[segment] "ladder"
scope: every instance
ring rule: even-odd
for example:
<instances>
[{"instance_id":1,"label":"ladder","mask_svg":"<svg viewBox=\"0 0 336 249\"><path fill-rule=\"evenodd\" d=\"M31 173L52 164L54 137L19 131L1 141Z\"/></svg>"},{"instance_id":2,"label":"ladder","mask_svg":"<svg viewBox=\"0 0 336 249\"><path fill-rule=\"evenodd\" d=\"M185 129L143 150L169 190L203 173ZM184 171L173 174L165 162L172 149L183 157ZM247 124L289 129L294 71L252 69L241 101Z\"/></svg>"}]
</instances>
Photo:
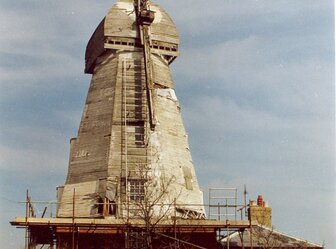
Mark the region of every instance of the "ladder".
<instances>
[{"instance_id":1,"label":"ladder","mask_svg":"<svg viewBox=\"0 0 336 249\"><path fill-rule=\"evenodd\" d=\"M146 88L143 75L143 64L140 60L132 59L123 59L122 64L122 123L121 152L121 177L122 185L121 192L123 202L126 204L127 214L129 218L131 210L134 214L134 207L130 207L130 201L138 200L137 194L142 194L139 190L139 181L144 180L145 175L140 174L146 171L151 162L151 147L149 139L149 134L150 130L148 122L148 105L145 90Z\"/></svg>"}]
</instances>

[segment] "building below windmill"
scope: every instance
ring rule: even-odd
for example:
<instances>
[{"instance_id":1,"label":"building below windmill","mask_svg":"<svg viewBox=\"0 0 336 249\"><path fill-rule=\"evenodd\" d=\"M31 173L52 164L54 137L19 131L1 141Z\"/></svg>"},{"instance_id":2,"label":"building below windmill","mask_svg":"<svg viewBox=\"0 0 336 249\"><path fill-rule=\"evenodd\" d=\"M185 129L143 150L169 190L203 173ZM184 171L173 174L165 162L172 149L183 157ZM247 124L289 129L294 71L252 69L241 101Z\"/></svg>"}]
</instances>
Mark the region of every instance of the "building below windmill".
<instances>
[{"instance_id":1,"label":"building below windmill","mask_svg":"<svg viewBox=\"0 0 336 249\"><path fill-rule=\"evenodd\" d=\"M286 234L278 231L272 228L260 225L256 225L243 231L236 231L225 236L221 241L223 248L238 249L253 249L251 248L258 249L272 248L283 249L319 249L323 248L323 246L306 241Z\"/></svg>"},{"instance_id":2,"label":"building below windmill","mask_svg":"<svg viewBox=\"0 0 336 249\"><path fill-rule=\"evenodd\" d=\"M294 237L279 231L275 229L272 225L272 209L268 207L268 203L264 201L261 195L259 195L257 201L252 200L249 204L248 213L248 219L252 221L257 223L257 225L247 228L228 233L220 239L223 248L238 249L253 249L251 248L258 249L272 248L283 249L300 249L319 249L323 248L323 246L309 242L309 241Z\"/></svg>"},{"instance_id":3,"label":"building below windmill","mask_svg":"<svg viewBox=\"0 0 336 249\"><path fill-rule=\"evenodd\" d=\"M259 195L256 203L239 205L237 189L220 188L209 190L209 203L204 205L202 192L199 186L188 143L188 137L182 121L181 110L176 94L169 66L179 56L179 39L175 24L163 9L149 0L119 0L113 6L94 32L87 46L85 57L85 73L93 74L77 135L70 140L70 152L67 178L64 185L57 188L56 216L46 217L46 208L40 218L36 217L35 206L42 203L34 203L27 192L25 217L18 217L10 224L26 229L26 248L41 248L46 245L50 248L67 249L158 248L223 248L223 243L229 248L235 239L235 235L243 236L241 246L246 248L244 238L258 230L261 226L272 227L272 211ZM250 248L254 247L255 239L251 235Z\"/></svg>"}]
</instances>

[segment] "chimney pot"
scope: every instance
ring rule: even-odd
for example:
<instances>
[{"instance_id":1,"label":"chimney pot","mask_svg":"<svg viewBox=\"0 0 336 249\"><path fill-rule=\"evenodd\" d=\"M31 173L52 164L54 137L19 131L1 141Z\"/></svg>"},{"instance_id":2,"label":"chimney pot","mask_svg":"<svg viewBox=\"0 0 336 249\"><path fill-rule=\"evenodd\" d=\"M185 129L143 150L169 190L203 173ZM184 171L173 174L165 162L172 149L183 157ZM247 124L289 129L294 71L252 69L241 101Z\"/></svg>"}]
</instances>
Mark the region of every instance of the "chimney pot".
<instances>
[{"instance_id":1,"label":"chimney pot","mask_svg":"<svg viewBox=\"0 0 336 249\"><path fill-rule=\"evenodd\" d=\"M257 201L257 205L259 206L263 206L263 199L262 195L258 195Z\"/></svg>"}]
</instances>

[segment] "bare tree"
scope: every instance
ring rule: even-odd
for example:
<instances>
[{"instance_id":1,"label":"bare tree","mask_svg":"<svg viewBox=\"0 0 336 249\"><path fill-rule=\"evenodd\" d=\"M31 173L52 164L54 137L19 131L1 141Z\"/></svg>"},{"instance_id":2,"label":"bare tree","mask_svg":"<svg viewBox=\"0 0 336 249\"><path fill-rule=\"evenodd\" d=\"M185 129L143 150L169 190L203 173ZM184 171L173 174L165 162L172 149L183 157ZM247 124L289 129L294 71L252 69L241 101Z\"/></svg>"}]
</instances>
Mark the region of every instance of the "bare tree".
<instances>
[{"instance_id":1,"label":"bare tree","mask_svg":"<svg viewBox=\"0 0 336 249\"><path fill-rule=\"evenodd\" d=\"M149 249L153 248L153 241L160 236L157 230L157 225L162 221L166 219L171 221L174 203L175 199L179 197L181 190L177 191L175 189L175 194L172 194L171 187L175 180L174 176L167 178L163 178L159 176L155 176L149 166L145 166L141 167L139 166L134 178L130 178L128 211L130 216L140 219L144 222L144 228L133 228L129 233L129 240L137 245L131 247L144 248Z\"/></svg>"}]
</instances>

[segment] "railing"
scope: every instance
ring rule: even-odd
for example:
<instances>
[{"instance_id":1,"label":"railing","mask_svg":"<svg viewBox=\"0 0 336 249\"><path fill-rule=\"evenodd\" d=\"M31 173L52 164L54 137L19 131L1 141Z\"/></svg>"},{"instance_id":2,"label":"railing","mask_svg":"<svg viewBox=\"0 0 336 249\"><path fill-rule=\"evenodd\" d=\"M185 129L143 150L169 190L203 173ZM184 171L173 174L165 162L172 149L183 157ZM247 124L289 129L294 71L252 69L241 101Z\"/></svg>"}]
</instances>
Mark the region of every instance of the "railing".
<instances>
[{"instance_id":1,"label":"railing","mask_svg":"<svg viewBox=\"0 0 336 249\"><path fill-rule=\"evenodd\" d=\"M205 211L207 210L207 218L213 220L244 220L246 216L245 213L247 206L246 205L238 204L237 188L209 188L209 203L203 204L179 204L175 202L163 204L159 202L150 205L154 206L159 206L161 207L166 206L173 211L177 210L177 216L181 218L191 219L195 218L198 219L206 217ZM60 204L69 204L73 206L73 209L76 209L75 198L70 202L44 201L32 201L27 191L26 202L18 202L22 204L26 204L26 217L28 218L32 217L43 218L55 218L57 213L57 209ZM107 205L104 202L97 202L96 205L100 206ZM76 217L76 214L72 214L71 218ZM133 205L136 205L136 201L134 201ZM199 215L203 212L203 215Z\"/></svg>"},{"instance_id":2,"label":"railing","mask_svg":"<svg viewBox=\"0 0 336 249\"><path fill-rule=\"evenodd\" d=\"M208 214L210 219L213 218L220 220L224 219L227 220L234 217L234 220L237 220L237 216L238 208L240 208L243 206L237 204L237 198L238 194L237 192L237 188L209 188L209 197ZM243 209L238 209L241 210Z\"/></svg>"}]
</instances>

